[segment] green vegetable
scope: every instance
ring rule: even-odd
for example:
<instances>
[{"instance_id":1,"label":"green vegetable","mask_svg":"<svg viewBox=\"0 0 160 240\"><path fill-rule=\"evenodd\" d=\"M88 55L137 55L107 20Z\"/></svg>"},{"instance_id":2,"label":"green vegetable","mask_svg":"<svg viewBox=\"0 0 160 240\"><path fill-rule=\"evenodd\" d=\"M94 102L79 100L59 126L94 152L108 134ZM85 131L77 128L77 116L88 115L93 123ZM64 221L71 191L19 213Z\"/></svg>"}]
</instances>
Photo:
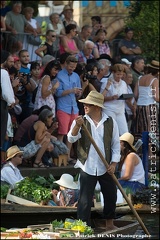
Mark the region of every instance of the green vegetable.
<instances>
[{"instance_id":1,"label":"green vegetable","mask_svg":"<svg viewBox=\"0 0 160 240\"><path fill-rule=\"evenodd\" d=\"M8 184L5 184L1 185L1 199L5 199L7 197L8 191L10 187Z\"/></svg>"},{"instance_id":2,"label":"green vegetable","mask_svg":"<svg viewBox=\"0 0 160 240\"><path fill-rule=\"evenodd\" d=\"M6 232L7 229L3 227L1 227L0 230L0 232Z\"/></svg>"},{"instance_id":3,"label":"green vegetable","mask_svg":"<svg viewBox=\"0 0 160 240\"><path fill-rule=\"evenodd\" d=\"M40 186L34 182L29 178L25 178L25 179L17 183L13 191L13 195L29 200L34 202L39 203L43 201L47 202L48 201L52 199L51 194L51 189L48 189L44 187Z\"/></svg>"},{"instance_id":4,"label":"green vegetable","mask_svg":"<svg viewBox=\"0 0 160 240\"><path fill-rule=\"evenodd\" d=\"M52 225L53 229L58 228L63 228L64 226L64 224L62 220L60 221L54 220L53 222L52 220Z\"/></svg>"},{"instance_id":5,"label":"green vegetable","mask_svg":"<svg viewBox=\"0 0 160 240\"><path fill-rule=\"evenodd\" d=\"M60 238L66 238L75 237L76 235L72 232L68 232L66 233L60 233Z\"/></svg>"}]
</instances>

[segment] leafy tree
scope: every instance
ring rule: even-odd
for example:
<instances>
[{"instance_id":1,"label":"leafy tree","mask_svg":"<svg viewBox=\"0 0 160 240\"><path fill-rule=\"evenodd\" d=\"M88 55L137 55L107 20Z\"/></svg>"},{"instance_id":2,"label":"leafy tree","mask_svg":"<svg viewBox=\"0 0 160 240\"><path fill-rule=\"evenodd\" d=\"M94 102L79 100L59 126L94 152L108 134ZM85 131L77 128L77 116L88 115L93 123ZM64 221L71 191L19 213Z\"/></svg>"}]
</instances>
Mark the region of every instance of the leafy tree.
<instances>
[{"instance_id":1,"label":"leafy tree","mask_svg":"<svg viewBox=\"0 0 160 240\"><path fill-rule=\"evenodd\" d=\"M131 5L129 7L129 15L126 20L125 22L126 26L131 26L134 30L134 38L139 42L140 46L143 51L143 55L146 59L147 63L154 59L159 61L159 1L153 1L155 0L151 1L131 1Z\"/></svg>"}]
</instances>

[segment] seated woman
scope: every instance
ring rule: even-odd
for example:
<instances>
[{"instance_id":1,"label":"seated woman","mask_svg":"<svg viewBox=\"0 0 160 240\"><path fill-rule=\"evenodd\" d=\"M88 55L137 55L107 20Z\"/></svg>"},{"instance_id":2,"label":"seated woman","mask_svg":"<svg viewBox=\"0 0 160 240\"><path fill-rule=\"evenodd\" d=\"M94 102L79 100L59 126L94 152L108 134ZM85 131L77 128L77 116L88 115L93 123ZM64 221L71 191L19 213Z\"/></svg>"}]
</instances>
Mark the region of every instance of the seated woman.
<instances>
[{"instance_id":1,"label":"seated woman","mask_svg":"<svg viewBox=\"0 0 160 240\"><path fill-rule=\"evenodd\" d=\"M59 180L55 181L55 183L57 183L60 187L58 192L56 189L53 189L52 191L53 197L53 201L59 206L71 206L75 207L77 205L78 197L79 193L78 186L73 180L74 180L72 176L69 174L63 174Z\"/></svg>"},{"instance_id":2,"label":"seated woman","mask_svg":"<svg viewBox=\"0 0 160 240\"><path fill-rule=\"evenodd\" d=\"M49 152L53 150L53 144L49 141L51 141L51 137L54 137L48 132L47 127L51 127L53 120L53 115L52 111L48 110L49 109L44 109L39 115L38 120L34 122L32 126L24 133L19 144L20 147L25 147L25 146L33 141L34 141L36 146L36 144L40 144L41 146L37 152L35 160L33 164L33 167L46 167L42 162L42 157L45 152L45 151L49 151Z\"/></svg>"},{"instance_id":3,"label":"seated woman","mask_svg":"<svg viewBox=\"0 0 160 240\"><path fill-rule=\"evenodd\" d=\"M126 132L120 137L121 153L121 157L118 169L119 169L120 173L120 177L118 180L122 187L125 188L130 188L132 192L133 193L134 193L138 190L141 190L145 188L145 174L143 166L142 161L138 155L136 154L136 150L134 146L133 145L134 139L133 135L128 132Z\"/></svg>"}]
</instances>

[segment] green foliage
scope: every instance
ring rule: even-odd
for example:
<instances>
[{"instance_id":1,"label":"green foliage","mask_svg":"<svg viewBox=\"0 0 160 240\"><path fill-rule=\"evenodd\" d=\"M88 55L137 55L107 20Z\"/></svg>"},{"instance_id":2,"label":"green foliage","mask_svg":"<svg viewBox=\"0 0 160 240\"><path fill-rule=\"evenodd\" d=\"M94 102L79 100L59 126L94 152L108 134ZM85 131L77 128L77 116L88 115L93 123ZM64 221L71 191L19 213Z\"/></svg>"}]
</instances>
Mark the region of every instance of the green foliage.
<instances>
[{"instance_id":1,"label":"green foliage","mask_svg":"<svg viewBox=\"0 0 160 240\"><path fill-rule=\"evenodd\" d=\"M55 183L53 182L57 180L53 177L52 173L51 175L50 173L48 177L45 177L34 174L35 175L31 175L30 178L32 181L43 187L53 189L55 188L56 190L58 185Z\"/></svg>"},{"instance_id":2,"label":"green foliage","mask_svg":"<svg viewBox=\"0 0 160 240\"><path fill-rule=\"evenodd\" d=\"M128 26L132 27L134 30L134 39L139 43L143 53L142 55L146 58L147 63L150 63L152 59L159 61L159 1L152 0L154 1L131 1L131 5L129 8L129 17L125 20L125 25Z\"/></svg>"},{"instance_id":3,"label":"green foliage","mask_svg":"<svg viewBox=\"0 0 160 240\"><path fill-rule=\"evenodd\" d=\"M39 185L32 180L34 179L29 178L25 178L25 179L17 183L14 189L12 194L25 199L31 201L38 203L40 203L42 201L48 201L52 199L51 194L51 189L49 189Z\"/></svg>"},{"instance_id":4,"label":"green foliage","mask_svg":"<svg viewBox=\"0 0 160 240\"><path fill-rule=\"evenodd\" d=\"M54 231L55 229L56 228L64 228L64 224L62 220L58 221L57 219L53 221L52 220L52 225Z\"/></svg>"},{"instance_id":5,"label":"green foliage","mask_svg":"<svg viewBox=\"0 0 160 240\"><path fill-rule=\"evenodd\" d=\"M5 184L1 185L1 199L5 199L7 197L8 191L10 187L8 184Z\"/></svg>"}]
</instances>

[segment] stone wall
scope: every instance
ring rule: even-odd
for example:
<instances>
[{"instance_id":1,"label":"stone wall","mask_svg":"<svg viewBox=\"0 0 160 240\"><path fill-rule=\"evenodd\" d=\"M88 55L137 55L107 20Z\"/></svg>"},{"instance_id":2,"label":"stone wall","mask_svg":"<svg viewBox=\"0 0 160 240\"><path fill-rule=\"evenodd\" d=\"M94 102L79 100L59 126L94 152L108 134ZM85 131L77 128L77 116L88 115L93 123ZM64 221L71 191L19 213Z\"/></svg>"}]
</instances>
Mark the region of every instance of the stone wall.
<instances>
[{"instance_id":1,"label":"stone wall","mask_svg":"<svg viewBox=\"0 0 160 240\"><path fill-rule=\"evenodd\" d=\"M96 15L97 16L101 16L102 22L102 23L106 28L108 35L107 33L107 38L110 40L114 39L114 38L117 34L123 30L125 24L124 21L128 14L129 9L128 11L127 5L131 4L128 2L130 1L99 1L100 2L98 5L98 1L86 1L82 1L82 25L89 24L91 24L91 17ZM85 3L88 2L88 4Z\"/></svg>"}]
</instances>

